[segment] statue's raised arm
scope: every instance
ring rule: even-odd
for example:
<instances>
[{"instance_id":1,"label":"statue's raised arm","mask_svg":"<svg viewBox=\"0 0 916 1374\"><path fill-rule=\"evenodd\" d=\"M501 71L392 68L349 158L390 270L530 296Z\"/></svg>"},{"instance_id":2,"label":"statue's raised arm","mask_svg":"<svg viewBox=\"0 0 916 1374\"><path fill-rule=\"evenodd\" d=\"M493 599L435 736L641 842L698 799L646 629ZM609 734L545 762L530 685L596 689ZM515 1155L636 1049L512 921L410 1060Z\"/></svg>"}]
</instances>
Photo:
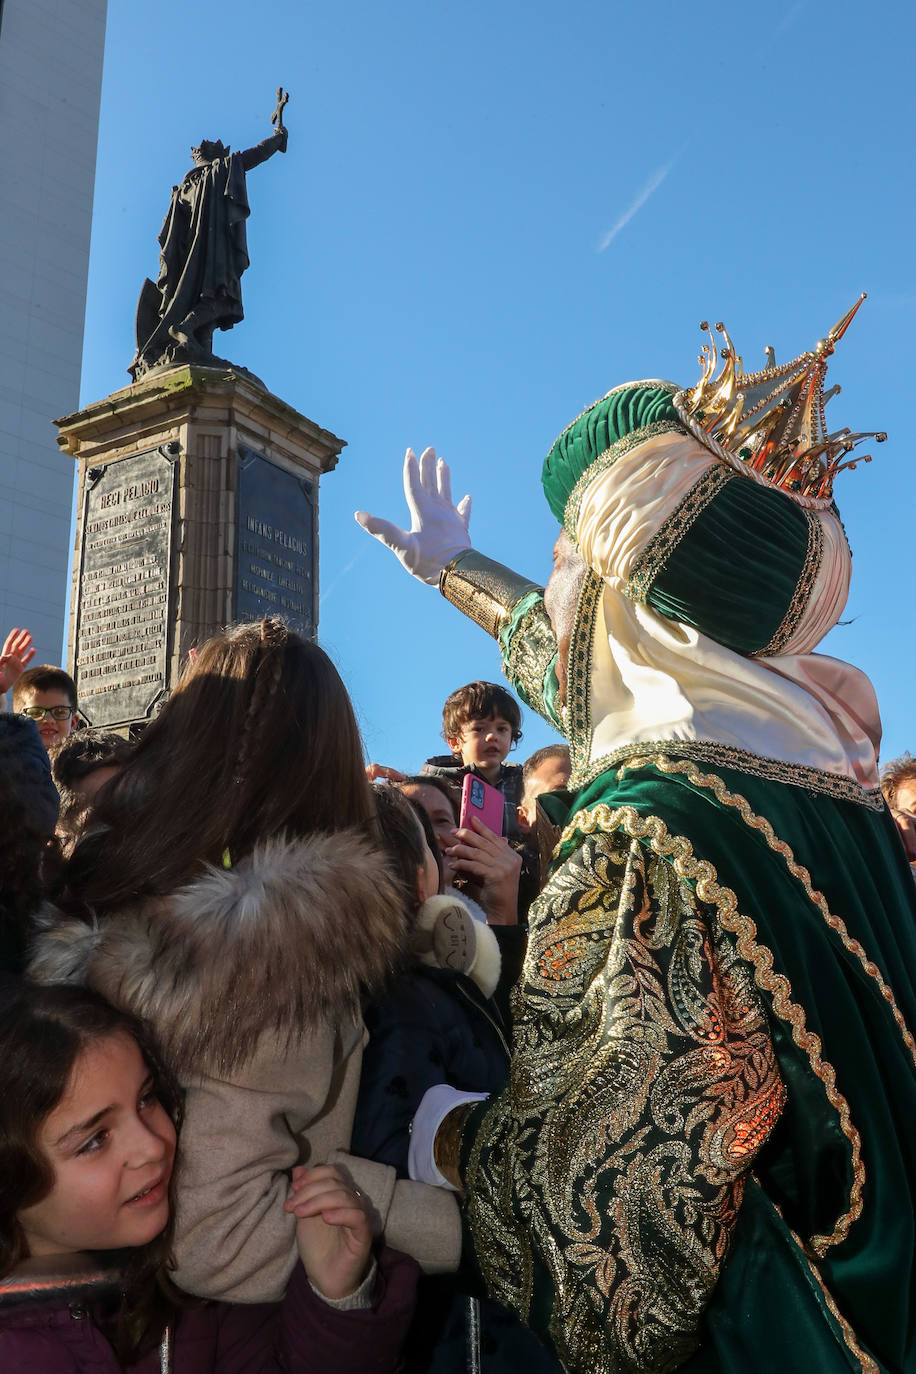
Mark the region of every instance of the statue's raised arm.
<instances>
[{"instance_id":1,"label":"statue's raised arm","mask_svg":"<svg viewBox=\"0 0 916 1374\"><path fill-rule=\"evenodd\" d=\"M289 95L279 86L275 111L271 117L275 132L252 148L235 153L220 141L203 140L190 150L194 165L172 191L169 209L159 234L160 263L157 281L146 280L141 290L136 319L137 351L129 370L135 381L152 371L187 363L199 366L224 366L227 360L214 356L212 345L214 329L228 330L243 319L240 278L249 265L245 222L250 214L245 174L277 152L286 152L288 133L282 118Z\"/></svg>"},{"instance_id":2,"label":"statue's raised arm","mask_svg":"<svg viewBox=\"0 0 916 1374\"><path fill-rule=\"evenodd\" d=\"M276 107L270 118L271 124L275 126L274 133L253 147L246 150L240 155L246 172L268 159L276 152L286 153L288 138L288 132L283 121L283 110L289 99L289 95L282 87L278 87Z\"/></svg>"}]
</instances>

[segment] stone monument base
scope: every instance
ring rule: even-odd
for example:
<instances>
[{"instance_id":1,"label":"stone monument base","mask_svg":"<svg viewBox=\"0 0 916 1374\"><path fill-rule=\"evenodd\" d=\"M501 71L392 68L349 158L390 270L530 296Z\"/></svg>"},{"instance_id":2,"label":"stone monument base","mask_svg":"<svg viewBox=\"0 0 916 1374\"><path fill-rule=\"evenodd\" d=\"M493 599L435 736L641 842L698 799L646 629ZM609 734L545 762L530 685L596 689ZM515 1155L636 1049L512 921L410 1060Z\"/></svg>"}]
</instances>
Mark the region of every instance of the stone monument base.
<instances>
[{"instance_id":1,"label":"stone monument base","mask_svg":"<svg viewBox=\"0 0 916 1374\"><path fill-rule=\"evenodd\" d=\"M278 613L300 632L312 636L317 628L318 564L318 491L320 475L333 469L345 442L299 413L240 370L183 366L159 372L57 421L59 445L78 460L77 520L71 600L68 668L76 680L81 711L91 725L125 730L150 720L167 697L191 648L231 621Z\"/></svg>"}]
</instances>

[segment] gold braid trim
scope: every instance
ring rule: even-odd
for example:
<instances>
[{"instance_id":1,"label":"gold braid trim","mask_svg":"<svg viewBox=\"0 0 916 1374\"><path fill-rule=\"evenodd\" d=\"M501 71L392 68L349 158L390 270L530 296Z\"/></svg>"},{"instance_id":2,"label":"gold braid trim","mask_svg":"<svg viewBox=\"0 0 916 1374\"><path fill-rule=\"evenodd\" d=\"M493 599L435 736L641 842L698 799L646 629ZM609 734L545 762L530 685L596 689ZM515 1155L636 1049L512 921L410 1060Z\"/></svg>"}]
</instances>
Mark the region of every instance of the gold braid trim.
<instances>
[{"instance_id":1,"label":"gold braid trim","mask_svg":"<svg viewBox=\"0 0 916 1374\"><path fill-rule=\"evenodd\" d=\"M850 1324L842 1314L816 1266L812 1260L799 1236L787 1223L779 1206L767 1195L768 1199L785 1226L793 1242L802 1253L812 1275L821 1291L826 1306L840 1327L845 1342L848 1348L858 1361L863 1374L881 1374L880 1366L862 1349ZM762 1185L756 1175L752 1173L751 1178L763 1192Z\"/></svg>"},{"instance_id":2,"label":"gold braid trim","mask_svg":"<svg viewBox=\"0 0 916 1374\"><path fill-rule=\"evenodd\" d=\"M590 680L596 612L604 589L604 581L594 569L587 568L580 592L571 634L567 667L566 719L572 766L572 780L575 786L582 786L577 777L587 767L591 740Z\"/></svg>"},{"instance_id":3,"label":"gold braid trim","mask_svg":"<svg viewBox=\"0 0 916 1374\"><path fill-rule=\"evenodd\" d=\"M803 887L808 897L822 915L827 926L838 935L845 949L856 957L866 975L875 981L896 1022L904 1043L916 1065L916 1042L897 1004L892 990L860 941L850 936L843 920L831 912L822 893L814 888L808 870L798 863L789 845L777 837L770 822L765 818L754 813L746 799L740 795L729 792L721 778L715 775L703 774L690 761L653 757L632 760L618 771L618 777L630 769L650 764L663 773L683 773L693 785L711 790L721 804L738 810L745 824L763 834L770 849L781 855L790 873Z\"/></svg>"},{"instance_id":4,"label":"gold braid trim","mask_svg":"<svg viewBox=\"0 0 916 1374\"><path fill-rule=\"evenodd\" d=\"M820 1289L826 1305L840 1327L845 1342L848 1348L858 1361L863 1374L881 1374L880 1366L859 1345L853 1328L839 1310L817 1267L805 1252L805 1247L795 1232L788 1228L793 1241L802 1251L811 1272Z\"/></svg>"},{"instance_id":5,"label":"gold braid trim","mask_svg":"<svg viewBox=\"0 0 916 1374\"><path fill-rule=\"evenodd\" d=\"M580 790L601 775L637 758L652 761L658 756L691 758L711 766L725 768L812 791L863 806L877 813L884 809L884 800L880 788L867 789L852 778L784 760L754 754L736 747L712 741L686 741L670 739L626 744L603 755L572 778L572 784Z\"/></svg>"},{"instance_id":6,"label":"gold braid trim","mask_svg":"<svg viewBox=\"0 0 916 1374\"><path fill-rule=\"evenodd\" d=\"M808 525L808 544L805 561L790 604L782 621L767 645L753 653L751 657L775 656L783 653L801 621L809 603L821 565L823 554L823 531L818 512L814 510L804 509Z\"/></svg>"},{"instance_id":7,"label":"gold braid trim","mask_svg":"<svg viewBox=\"0 0 916 1374\"><path fill-rule=\"evenodd\" d=\"M681 499L648 542L634 562L624 593L631 600L645 603L654 582L674 550L700 515L728 482L739 475L722 464L714 464L706 470Z\"/></svg>"},{"instance_id":8,"label":"gold braid trim","mask_svg":"<svg viewBox=\"0 0 916 1374\"><path fill-rule=\"evenodd\" d=\"M810 1248L821 1258L831 1246L841 1243L862 1212L865 1171L861 1156L861 1136L852 1122L848 1103L836 1088L836 1074L832 1065L822 1057L820 1038L808 1029L803 1008L792 1000L789 979L774 972L772 951L758 943L756 924L739 911L735 891L719 885L715 868L709 861L695 858L689 839L670 833L661 817L641 815L633 806L614 808L602 803L574 815L561 836L561 846L582 835L621 830L631 839L647 840L651 849L661 857L670 859L677 875L692 881L701 900L715 906L722 927L735 936L738 955L753 968L756 985L771 996L774 1013L790 1028L793 1040L807 1055L811 1069L824 1085L826 1097L838 1116L841 1129L849 1143L852 1157L853 1178L847 1210L840 1216L831 1234L811 1237Z\"/></svg>"}]
</instances>

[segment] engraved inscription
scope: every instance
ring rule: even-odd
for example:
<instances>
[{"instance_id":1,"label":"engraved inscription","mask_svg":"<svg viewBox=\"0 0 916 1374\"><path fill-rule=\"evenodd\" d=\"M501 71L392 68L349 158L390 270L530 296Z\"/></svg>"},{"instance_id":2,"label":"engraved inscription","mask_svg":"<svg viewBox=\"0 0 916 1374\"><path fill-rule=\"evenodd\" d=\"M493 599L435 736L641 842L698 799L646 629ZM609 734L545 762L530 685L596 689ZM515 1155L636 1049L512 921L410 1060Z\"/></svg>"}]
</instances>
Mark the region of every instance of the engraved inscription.
<instances>
[{"instance_id":1,"label":"engraved inscription","mask_svg":"<svg viewBox=\"0 0 916 1374\"><path fill-rule=\"evenodd\" d=\"M314 633L314 532L315 520L314 487L310 482L291 473L249 449L240 446L238 481L238 526L235 578L235 606L237 619L255 619L267 614L281 615L297 631L309 637Z\"/></svg>"},{"instance_id":2,"label":"engraved inscription","mask_svg":"<svg viewBox=\"0 0 916 1374\"><path fill-rule=\"evenodd\" d=\"M82 548L77 625L76 675L80 708L92 725L115 725L145 717L167 681L169 579L175 464L157 450L107 465L94 485L87 485L83 507Z\"/></svg>"}]
</instances>

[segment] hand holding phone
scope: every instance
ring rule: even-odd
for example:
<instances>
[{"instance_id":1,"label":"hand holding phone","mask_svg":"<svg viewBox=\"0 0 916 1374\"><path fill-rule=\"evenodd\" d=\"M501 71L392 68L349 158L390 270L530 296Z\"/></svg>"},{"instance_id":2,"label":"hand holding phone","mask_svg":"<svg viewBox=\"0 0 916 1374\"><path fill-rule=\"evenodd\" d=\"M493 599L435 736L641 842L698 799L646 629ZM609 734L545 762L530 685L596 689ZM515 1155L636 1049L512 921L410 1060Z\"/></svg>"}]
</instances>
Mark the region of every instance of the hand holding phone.
<instances>
[{"instance_id":1,"label":"hand holding phone","mask_svg":"<svg viewBox=\"0 0 916 1374\"><path fill-rule=\"evenodd\" d=\"M467 774L463 781L459 822L459 827L471 829L471 819L476 818L497 836L501 836L503 832L503 814L504 800L501 792L474 774Z\"/></svg>"},{"instance_id":2,"label":"hand holding phone","mask_svg":"<svg viewBox=\"0 0 916 1374\"><path fill-rule=\"evenodd\" d=\"M471 893L484 907L489 925L513 924L517 922L518 883L522 860L502 835L502 793L473 775L467 775L464 781L460 825L456 835L456 842L445 851L457 873L472 883ZM498 801L500 812L495 810Z\"/></svg>"}]
</instances>

